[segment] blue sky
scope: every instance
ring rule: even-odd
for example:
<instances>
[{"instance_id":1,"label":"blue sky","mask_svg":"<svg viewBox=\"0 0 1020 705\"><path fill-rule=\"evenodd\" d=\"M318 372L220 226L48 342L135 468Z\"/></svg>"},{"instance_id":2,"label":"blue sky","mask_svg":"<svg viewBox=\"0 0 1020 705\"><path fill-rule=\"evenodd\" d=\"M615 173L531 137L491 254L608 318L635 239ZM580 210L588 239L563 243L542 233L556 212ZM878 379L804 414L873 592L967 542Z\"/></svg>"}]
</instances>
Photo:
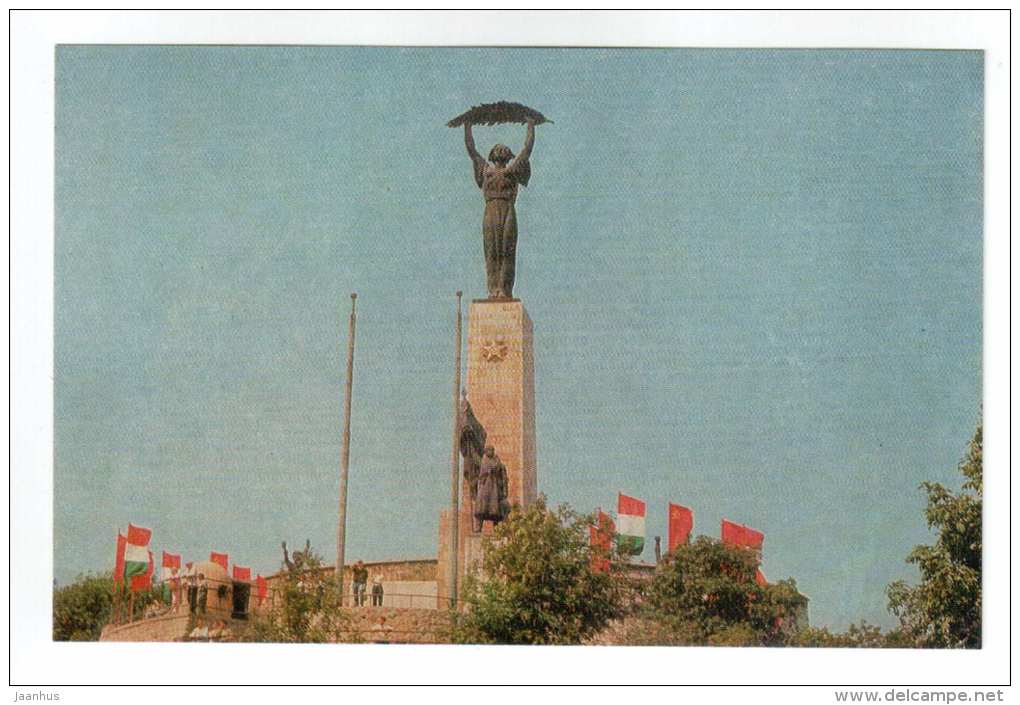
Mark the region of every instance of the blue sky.
<instances>
[{"instance_id":1,"label":"blue sky","mask_svg":"<svg viewBox=\"0 0 1020 705\"><path fill-rule=\"evenodd\" d=\"M448 501L454 290L484 296L480 227L483 206L459 132L444 122L473 104L506 98L532 105L556 122L538 127L531 185L520 194L517 293L534 319L539 491L582 510L613 506L618 489L649 502L648 536L664 535L668 500L694 508L696 532L717 536L722 516L765 531L764 572L772 579L792 576L811 599L812 623L840 627L860 618L890 626L883 589L892 579L916 577L903 560L913 545L925 541L923 479L959 485L956 467L979 418L981 401L982 55L976 52L758 50L448 49L64 46L57 51L55 398L55 574L59 582L112 565L115 530L130 521L154 528L153 546L200 558L217 549L264 573L279 567L279 542L311 543L333 557L349 292L360 294L346 556L367 559L435 556L439 511ZM499 141L520 149L522 126L477 129L480 151Z\"/></svg>"}]
</instances>

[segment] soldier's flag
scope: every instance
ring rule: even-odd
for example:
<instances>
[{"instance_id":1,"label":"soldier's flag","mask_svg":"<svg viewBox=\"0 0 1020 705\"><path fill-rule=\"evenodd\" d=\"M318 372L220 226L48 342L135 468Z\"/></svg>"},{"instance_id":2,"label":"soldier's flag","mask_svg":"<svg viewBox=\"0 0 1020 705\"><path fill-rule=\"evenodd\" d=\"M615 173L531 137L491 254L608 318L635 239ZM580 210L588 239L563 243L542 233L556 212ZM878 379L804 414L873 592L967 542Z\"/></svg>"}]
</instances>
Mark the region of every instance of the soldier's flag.
<instances>
[{"instance_id":1,"label":"soldier's flag","mask_svg":"<svg viewBox=\"0 0 1020 705\"><path fill-rule=\"evenodd\" d=\"M267 582L265 578L259 574L256 578L256 593L257 603L261 606L267 595Z\"/></svg>"},{"instance_id":2,"label":"soldier's flag","mask_svg":"<svg viewBox=\"0 0 1020 705\"><path fill-rule=\"evenodd\" d=\"M668 508L668 551L673 552L677 546L688 543L693 526L693 513L691 509L677 504L669 503Z\"/></svg>"},{"instance_id":3,"label":"soldier's flag","mask_svg":"<svg viewBox=\"0 0 1020 705\"><path fill-rule=\"evenodd\" d=\"M232 576L233 580L241 582L251 582L251 572L249 567L240 567L235 564L232 568Z\"/></svg>"},{"instance_id":4,"label":"soldier's flag","mask_svg":"<svg viewBox=\"0 0 1020 705\"><path fill-rule=\"evenodd\" d=\"M151 567L151 555L148 550L148 544L151 537L151 530L129 524L126 538L118 532L114 579L115 584L120 584L125 581L132 586L134 577L144 575Z\"/></svg>"},{"instance_id":5,"label":"soldier's flag","mask_svg":"<svg viewBox=\"0 0 1020 705\"><path fill-rule=\"evenodd\" d=\"M617 527L618 543L620 552L625 554L638 555L643 551L644 546L646 506L643 501L618 493Z\"/></svg>"},{"instance_id":6,"label":"soldier's flag","mask_svg":"<svg viewBox=\"0 0 1020 705\"><path fill-rule=\"evenodd\" d=\"M209 560L222 566L225 571L228 570L228 554L224 553L219 553L214 551L210 553L210 557Z\"/></svg>"},{"instance_id":7,"label":"soldier's flag","mask_svg":"<svg viewBox=\"0 0 1020 705\"><path fill-rule=\"evenodd\" d=\"M611 517L599 509L597 513L597 526L589 526L590 540L589 544L593 552L591 563L592 570L598 572L608 572L610 567L609 555L611 550L613 536L615 528Z\"/></svg>"},{"instance_id":8,"label":"soldier's flag","mask_svg":"<svg viewBox=\"0 0 1020 705\"><path fill-rule=\"evenodd\" d=\"M746 547L761 551L764 539L764 534L752 528L723 519L721 526L721 536L723 543L731 545Z\"/></svg>"}]
</instances>

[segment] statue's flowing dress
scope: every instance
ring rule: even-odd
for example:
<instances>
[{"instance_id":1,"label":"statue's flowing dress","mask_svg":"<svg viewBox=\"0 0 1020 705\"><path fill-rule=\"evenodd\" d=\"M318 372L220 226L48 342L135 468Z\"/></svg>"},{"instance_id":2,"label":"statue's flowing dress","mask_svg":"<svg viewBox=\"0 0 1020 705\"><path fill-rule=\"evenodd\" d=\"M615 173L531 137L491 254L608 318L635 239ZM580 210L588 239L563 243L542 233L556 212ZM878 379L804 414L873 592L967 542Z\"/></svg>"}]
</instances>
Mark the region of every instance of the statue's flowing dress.
<instances>
[{"instance_id":1,"label":"statue's flowing dress","mask_svg":"<svg viewBox=\"0 0 1020 705\"><path fill-rule=\"evenodd\" d=\"M527 185L530 175L530 165L526 157L520 156L504 167L497 164L487 164L484 159L476 158L474 164L476 181L482 190L485 201L485 208L482 225L484 255L487 265L487 287L491 295L511 296L515 277L515 261L517 238L517 220L514 206L519 185Z\"/></svg>"}]
</instances>

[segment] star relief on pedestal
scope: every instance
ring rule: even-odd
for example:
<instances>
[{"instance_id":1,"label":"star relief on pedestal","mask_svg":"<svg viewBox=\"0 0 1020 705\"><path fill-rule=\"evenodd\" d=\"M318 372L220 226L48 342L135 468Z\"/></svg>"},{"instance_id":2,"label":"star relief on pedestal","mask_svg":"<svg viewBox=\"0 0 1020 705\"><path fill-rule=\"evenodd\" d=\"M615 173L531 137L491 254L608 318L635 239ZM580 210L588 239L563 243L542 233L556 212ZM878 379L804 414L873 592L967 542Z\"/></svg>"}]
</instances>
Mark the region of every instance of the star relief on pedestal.
<instances>
[{"instance_id":1,"label":"star relief on pedestal","mask_svg":"<svg viewBox=\"0 0 1020 705\"><path fill-rule=\"evenodd\" d=\"M480 352L483 360L490 362L497 362L503 360L509 351L509 347L506 341L502 337L498 337L494 339L485 339L482 343Z\"/></svg>"}]
</instances>

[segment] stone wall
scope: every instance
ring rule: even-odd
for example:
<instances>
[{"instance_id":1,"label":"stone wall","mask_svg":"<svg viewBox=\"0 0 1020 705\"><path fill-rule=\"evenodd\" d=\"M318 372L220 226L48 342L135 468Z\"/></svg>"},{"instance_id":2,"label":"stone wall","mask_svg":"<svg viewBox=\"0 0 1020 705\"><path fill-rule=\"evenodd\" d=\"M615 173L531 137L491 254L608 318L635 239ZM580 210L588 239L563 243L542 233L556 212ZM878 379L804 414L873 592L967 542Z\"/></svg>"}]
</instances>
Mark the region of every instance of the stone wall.
<instances>
[{"instance_id":1,"label":"stone wall","mask_svg":"<svg viewBox=\"0 0 1020 705\"><path fill-rule=\"evenodd\" d=\"M449 643L449 631L450 625L448 612L434 609L414 609L378 607L344 608L351 619L351 630L348 636L350 641L373 643ZM385 625L380 625L380 617L385 618Z\"/></svg>"},{"instance_id":2,"label":"stone wall","mask_svg":"<svg viewBox=\"0 0 1020 705\"><path fill-rule=\"evenodd\" d=\"M174 641L181 639L185 636L190 615L184 614L163 616L141 620L121 625L109 625L102 630L100 641L145 642Z\"/></svg>"}]
</instances>

